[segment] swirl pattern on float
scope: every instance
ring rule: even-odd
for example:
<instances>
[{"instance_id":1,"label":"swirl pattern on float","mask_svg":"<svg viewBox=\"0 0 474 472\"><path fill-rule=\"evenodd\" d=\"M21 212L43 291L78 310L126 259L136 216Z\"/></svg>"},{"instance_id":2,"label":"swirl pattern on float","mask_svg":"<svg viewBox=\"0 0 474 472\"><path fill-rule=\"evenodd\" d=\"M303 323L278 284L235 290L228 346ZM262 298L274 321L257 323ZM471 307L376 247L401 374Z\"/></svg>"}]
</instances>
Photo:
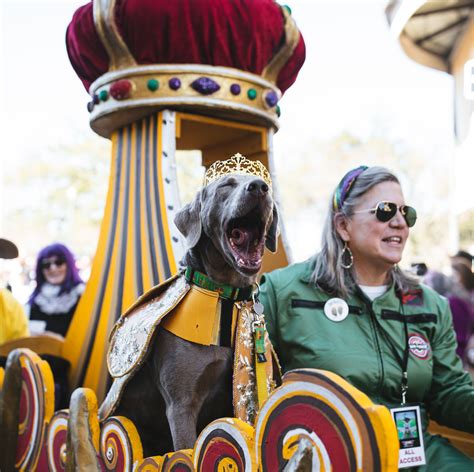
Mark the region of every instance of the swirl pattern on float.
<instances>
[{"instance_id":1,"label":"swirl pattern on float","mask_svg":"<svg viewBox=\"0 0 474 472\"><path fill-rule=\"evenodd\" d=\"M210 470L218 472L252 472L254 463L253 450L253 436L254 432L253 428L246 423L237 419L225 418L213 422L206 427L201 433L196 443L194 451L194 466L197 471L206 471Z\"/></svg>"},{"instance_id":2,"label":"swirl pattern on float","mask_svg":"<svg viewBox=\"0 0 474 472\"><path fill-rule=\"evenodd\" d=\"M111 417L103 423L101 431L100 446L101 457L104 463L106 470L110 470L119 472L132 471L135 464L143 459L143 454L141 442L136 428L132 422L124 417Z\"/></svg>"},{"instance_id":3,"label":"swirl pattern on float","mask_svg":"<svg viewBox=\"0 0 474 472\"><path fill-rule=\"evenodd\" d=\"M297 449L301 439L306 438L312 446L312 469L322 471L380 471L382 464L378 438L373 423L375 409L370 415L370 407L374 406L367 397L340 378L328 372L310 369L293 371L285 376L283 385L277 389L264 405L257 419L255 431L256 457L262 470L282 470ZM382 425L383 421L379 419L374 424Z\"/></svg>"},{"instance_id":4,"label":"swirl pattern on float","mask_svg":"<svg viewBox=\"0 0 474 472\"><path fill-rule=\"evenodd\" d=\"M15 465L18 470L34 470L38 460L45 435L46 423L52 415L54 410L54 383L50 369L46 362L41 360L39 356L29 349L23 349L14 354L21 366L21 387L19 417L18 436Z\"/></svg>"},{"instance_id":5,"label":"swirl pattern on float","mask_svg":"<svg viewBox=\"0 0 474 472\"><path fill-rule=\"evenodd\" d=\"M163 463L161 471L164 472L194 472L194 468L191 456L192 456L192 450L181 450L176 452L166 454L164 457Z\"/></svg>"},{"instance_id":6,"label":"swirl pattern on float","mask_svg":"<svg viewBox=\"0 0 474 472\"><path fill-rule=\"evenodd\" d=\"M139 465L136 470L136 472L160 472L162 469L163 458L160 456L153 456L155 457L150 457L143 460Z\"/></svg>"},{"instance_id":7,"label":"swirl pattern on float","mask_svg":"<svg viewBox=\"0 0 474 472\"><path fill-rule=\"evenodd\" d=\"M47 451L49 470L52 472L64 471L66 466L66 452L67 436L68 410L62 410L55 413L49 425L47 441Z\"/></svg>"}]
</instances>

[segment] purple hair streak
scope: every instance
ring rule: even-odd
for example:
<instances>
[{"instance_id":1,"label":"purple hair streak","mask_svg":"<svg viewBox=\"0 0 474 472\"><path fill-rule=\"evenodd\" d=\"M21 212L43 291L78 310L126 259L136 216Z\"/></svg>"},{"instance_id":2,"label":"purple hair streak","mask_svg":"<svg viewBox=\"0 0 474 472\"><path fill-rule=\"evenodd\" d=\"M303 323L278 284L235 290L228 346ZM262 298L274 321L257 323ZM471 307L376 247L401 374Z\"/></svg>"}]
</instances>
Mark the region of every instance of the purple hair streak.
<instances>
[{"instance_id":1,"label":"purple hair streak","mask_svg":"<svg viewBox=\"0 0 474 472\"><path fill-rule=\"evenodd\" d=\"M333 209L335 212L340 211L348 195L353 184L359 175L367 169L368 169L368 166L363 165L358 167L347 172L341 180L336 189L334 193L333 204Z\"/></svg>"}]
</instances>

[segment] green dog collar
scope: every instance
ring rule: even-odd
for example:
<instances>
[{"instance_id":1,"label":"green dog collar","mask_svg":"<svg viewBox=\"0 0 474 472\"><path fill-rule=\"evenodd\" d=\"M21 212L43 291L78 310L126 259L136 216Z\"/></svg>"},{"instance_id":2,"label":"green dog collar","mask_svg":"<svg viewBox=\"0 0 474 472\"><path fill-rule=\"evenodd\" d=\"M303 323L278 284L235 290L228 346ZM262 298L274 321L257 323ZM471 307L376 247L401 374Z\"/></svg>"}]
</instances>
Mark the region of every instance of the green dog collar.
<instances>
[{"instance_id":1,"label":"green dog collar","mask_svg":"<svg viewBox=\"0 0 474 472\"><path fill-rule=\"evenodd\" d=\"M250 300L254 289L253 286L238 288L224 284L219 284L210 280L208 276L203 273L196 271L189 267L187 267L184 274L187 281L207 290L218 292L220 297L223 298L235 301L239 301Z\"/></svg>"}]
</instances>

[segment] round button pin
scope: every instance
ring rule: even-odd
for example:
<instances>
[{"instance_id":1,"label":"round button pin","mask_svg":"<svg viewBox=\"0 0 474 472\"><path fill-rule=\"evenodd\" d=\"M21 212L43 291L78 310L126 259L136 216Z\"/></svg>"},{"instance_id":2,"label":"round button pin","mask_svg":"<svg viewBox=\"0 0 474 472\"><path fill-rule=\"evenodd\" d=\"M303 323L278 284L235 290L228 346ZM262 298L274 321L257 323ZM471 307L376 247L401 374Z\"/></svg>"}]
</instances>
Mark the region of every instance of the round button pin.
<instances>
[{"instance_id":1,"label":"round button pin","mask_svg":"<svg viewBox=\"0 0 474 472\"><path fill-rule=\"evenodd\" d=\"M324 308L324 312L327 318L333 321L338 322L342 321L348 316L349 312L349 308L347 303L343 299L337 298L331 298L325 303Z\"/></svg>"}]
</instances>

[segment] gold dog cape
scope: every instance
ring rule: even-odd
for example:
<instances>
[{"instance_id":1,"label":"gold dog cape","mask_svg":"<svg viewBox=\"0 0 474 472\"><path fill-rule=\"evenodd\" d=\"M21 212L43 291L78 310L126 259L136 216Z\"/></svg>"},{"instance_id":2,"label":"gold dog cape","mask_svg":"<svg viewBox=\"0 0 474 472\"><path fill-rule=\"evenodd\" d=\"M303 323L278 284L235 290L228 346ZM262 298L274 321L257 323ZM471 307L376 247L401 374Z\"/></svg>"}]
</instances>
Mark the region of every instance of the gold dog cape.
<instances>
[{"instance_id":1,"label":"gold dog cape","mask_svg":"<svg viewBox=\"0 0 474 472\"><path fill-rule=\"evenodd\" d=\"M146 360L154 340L154 334L159 326L188 341L206 345L217 344L219 337L220 315L220 300L218 292L203 289L188 282L183 274L178 274L152 289L145 294L120 317L111 333L107 360L109 372L113 379L113 383L99 411L101 421L111 416L117 407L127 384ZM233 372L233 396L234 416L253 425L258 408L256 369L263 378L266 394L271 393L280 377L278 362L266 332L264 341L267 361L256 368L254 335L252 324L254 320L252 307L253 301L234 302L231 339L234 349ZM158 337L155 342L160 342Z\"/></svg>"}]
</instances>

